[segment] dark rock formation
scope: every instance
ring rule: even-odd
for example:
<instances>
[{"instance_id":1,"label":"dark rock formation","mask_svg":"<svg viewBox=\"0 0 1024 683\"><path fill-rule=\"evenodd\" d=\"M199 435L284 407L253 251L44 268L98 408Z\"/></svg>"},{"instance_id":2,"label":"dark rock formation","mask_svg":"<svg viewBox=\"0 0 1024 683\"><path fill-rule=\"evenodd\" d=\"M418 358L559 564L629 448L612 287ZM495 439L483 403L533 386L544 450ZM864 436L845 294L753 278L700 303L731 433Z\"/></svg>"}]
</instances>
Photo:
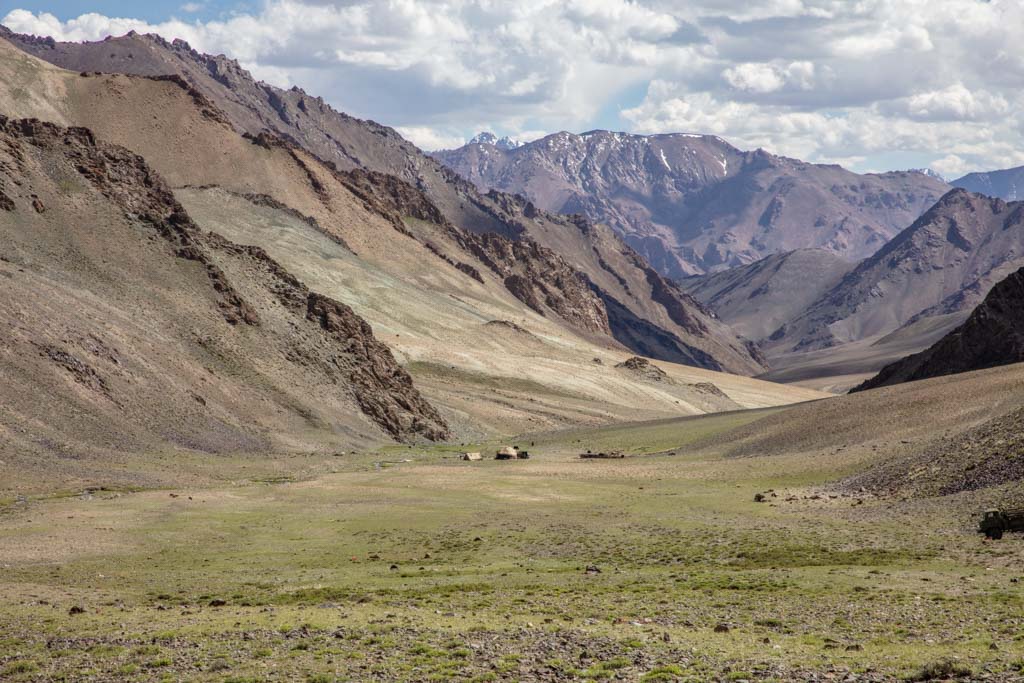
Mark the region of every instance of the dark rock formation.
<instances>
[{"instance_id":1,"label":"dark rock formation","mask_svg":"<svg viewBox=\"0 0 1024 683\"><path fill-rule=\"evenodd\" d=\"M648 359L634 356L616 365L615 367L626 370L650 381L672 383L671 378L662 370L656 366L650 363Z\"/></svg>"},{"instance_id":2,"label":"dark rock formation","mask_svg":"<svg viewBox=\"0 0 1024 683\"><path fill-rule=\"evenodd\" d=\"M926 350L884 367L877 375L851 391L859 391L888 385L998 366L1024 361L1024 267L994 286L979 306L971 313L966 322Z\"/></svg>"}]
</instances>

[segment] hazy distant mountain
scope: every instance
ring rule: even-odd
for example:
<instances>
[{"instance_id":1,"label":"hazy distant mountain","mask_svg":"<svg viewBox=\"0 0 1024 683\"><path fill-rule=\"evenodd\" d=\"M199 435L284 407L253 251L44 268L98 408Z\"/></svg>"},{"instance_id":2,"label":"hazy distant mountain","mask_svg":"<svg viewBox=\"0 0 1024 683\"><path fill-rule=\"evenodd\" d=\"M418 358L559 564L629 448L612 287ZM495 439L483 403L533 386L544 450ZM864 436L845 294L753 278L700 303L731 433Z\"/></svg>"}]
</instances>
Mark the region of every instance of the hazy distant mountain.
<instances>
[{"instance_id":1,"label":"hazy distant mountain","mask_svg":"<svg viewBox=\"0 0 1024 683\"><path fill-rule=\"evenodd\" d=\"M968 312L979 303L993 285L1024 264L1024 202L1010 203L955 188L946 195L922 216L877 253L862 262L800 316L775 331L766 342L774 353L819 349L888 333L905 324L925 317Z\"/></svg>"},{"instance_id":2,"label":"hazy distant mountain","mask_svg":"<svg viewBox=\"0 0 1024 683\"><path fill-rule=\"evenodd\" d=\"M951 185L1008 201L1012 201L1024 199L1024 166L1014 168L985 172L971 173L953 181Z\"/></svg>"},{"instance_id":3,"label":"hazy distant mountain","mask_svg":"<svg viewBox=\"0 0 1024 683\"><path fill-rule=\"evenodd\" d=\"M855 388L854 392L904 382L1004 365L1024 361L1024 267L996 284L963 324L929 348L885 367L877 376Z\"/></svg>"},{"instance_id":4,"label":"hazy distant mountain","mask_svg":"<svg viewBox=\"0 0 1024 683\"><path fill-rule=\"evenodd\" d=\"M569 271L542 284L521 273L506 276L508 290L536 310L562 317L572 325L584 320L586 330L597 327L635 352L665 360L751 375L764 370L763 359L674 284L663 278L607 227L543 212L524 199L501 193L483 193L387 127L337 112L323 101L296 88L284 90L256 80L232 59L198 53L182 40L166 41L158 36L133 33L92 43L69 43L14 34L0 26L0 35L19 49L65 69L80 72L126 73L153 77L178 76L237 130L255 137L267 131L304 148L342 171L366 170L396 177L403 182L396 186L381 178L386 188L370 188L369 193L382 192L421 193L437 214L457 229L477 235L496 235L521 246L498 245L493 237L485 242L507 258L517 249L522 255L546 253L557 256ZM580 293L575 283L584 281L592 293ZM546 270L537 266L529 271L539 278ZM503 154L494 143L482 145ZM603 310L595 319L594 304ZM599 320L607 310L607 323Z\"/></svg>"},{"instance_id":5,"label":"hazy distant mountain","mask_svg":"<svg viewBox=\"0 0 1024 683\"><path fill-rule=\"evenodd\" d=\"M753 262L771 254L803 248L820 248L850 261L870 256L950 189L943 181L919 171L858 175L838 166L810 164L761 151L743 152L716 136L681 134L643 136L595 130L581 135L562 132L507 150L481 140L434 156L480 187L523 194L541 208L562 213L580 213L611 226L661 272L673 277L717 271Z\"/></svg>"},{"instance_id":6,"label":"hazy distant mountain","mask_svg":"<svg viewBox=\"0 0 1024 683\"><path fill-rule=\"evenodd\" d=\"M745 337L756 341L763 339L787 322L798 316L821 296L835 286L855 265L827 251L820 249L803 249L769 256L754 263L715 273L683 279L679 282L692 296L709 307L724 321Z\"/></svg>"}]
</instances>

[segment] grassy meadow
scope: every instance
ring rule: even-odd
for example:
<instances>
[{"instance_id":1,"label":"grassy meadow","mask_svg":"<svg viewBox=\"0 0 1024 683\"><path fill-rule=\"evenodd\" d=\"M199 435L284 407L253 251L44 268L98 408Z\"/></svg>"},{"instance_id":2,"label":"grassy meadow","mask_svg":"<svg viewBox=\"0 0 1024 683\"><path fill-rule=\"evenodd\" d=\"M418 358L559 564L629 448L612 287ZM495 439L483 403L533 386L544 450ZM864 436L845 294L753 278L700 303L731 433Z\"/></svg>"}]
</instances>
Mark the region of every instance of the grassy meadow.
<instances>
[{"instance_id":1,"label":"grassy meadow","mask_svg":"<svg viewBox=\"0 0 1024 683\"><path fill-rule=\"evenodd\" d=\"M963 505L840 495L823 486L858 465L841 454L826 462L800 455L727 459L686 446L773 412L769 410L522 436L517 442L531 449L530 461L462 463L455 447L390 447L378 452L272 460L261 468L240 456L223 460L216 479L183 470L183 487L167 489L59 491L4 498L0 527L0 680L282 681L785 680L938 680L955 676L1011 680L1024 668L1021 540L988 543L972 530ZM624 448L636 458L583 462L575 456L586 449ZM494 443L471 445L492 454Z\"/></svg>"}]
</instances>

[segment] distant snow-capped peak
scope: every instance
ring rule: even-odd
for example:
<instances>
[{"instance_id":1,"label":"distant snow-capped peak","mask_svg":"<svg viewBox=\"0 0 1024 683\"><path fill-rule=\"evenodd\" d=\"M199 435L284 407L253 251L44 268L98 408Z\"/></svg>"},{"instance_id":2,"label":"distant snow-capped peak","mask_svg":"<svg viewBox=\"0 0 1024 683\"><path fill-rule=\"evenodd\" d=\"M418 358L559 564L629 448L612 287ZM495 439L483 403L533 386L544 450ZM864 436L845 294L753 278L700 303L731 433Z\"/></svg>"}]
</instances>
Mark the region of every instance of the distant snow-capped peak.
<instances>
[{"instance_id":1,"label":"distant snow-capped peak","mask_svg":"<svg viewBox=\"0 0 1024 683\"><path fill-rule=\"evenodd\" d=\"M947 182L946 178L939 173L930 168L924 167L926 168L913 168L908 170L911 172L916 172L928 176L935 178L944 182Z\"/></svg>"},{"instance_id":2,"label":"distant snow-capped peak","mask_svg":"<svg viewBox=\"0 0 1024 683\"><path fill-rule=\"evenodd\" d=\"M469 144L484 144L491 145L506 151L514 149L521 146L521 142L506 136L499 138L493 133L485 131L478 134L469 141Z\"/></svg>"}]
</instances>

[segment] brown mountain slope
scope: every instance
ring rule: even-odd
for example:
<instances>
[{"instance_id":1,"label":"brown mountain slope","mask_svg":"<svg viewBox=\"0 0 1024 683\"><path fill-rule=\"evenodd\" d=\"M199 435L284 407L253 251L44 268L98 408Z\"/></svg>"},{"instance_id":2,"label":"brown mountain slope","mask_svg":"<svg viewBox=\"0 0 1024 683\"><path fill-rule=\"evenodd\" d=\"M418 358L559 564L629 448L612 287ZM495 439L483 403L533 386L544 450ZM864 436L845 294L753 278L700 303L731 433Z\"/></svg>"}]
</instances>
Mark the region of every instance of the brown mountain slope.
<instances>
[{"instance_id":1,"label":"brown mountain slope","mask_svg":"<svg viewBox=\"0 0 1024 683\"><path fill-rule=\"evenodd\" d=\"M801 313L824 293L833 288L854 265L827 251L819 249L802 249L773 255L750 264L706 275L688 277L679 283L689 293L711 309L735 330L751 340L760 341Z\"/></svg>"},{"instance_id":2,"label":"brown mountain slope","mask_svg":"<svg viewBox=\"0 0 1024 683\"><path fill-rule=\"evenodd\" d=\"M812 461L821 469L831 469L842 477L835 486L845 492L921 497L953 494L963 491L987 489L983 494L969 499L973 511L986 505L1018 506L1024 466L1021 455L1024 423L1024 362L1013 365L922 380L798 405L690 445L690 451L696 456L774 458L780 471ZM832 507L830 515L838 511L824 495L819 504ZM839 504L846 509L848 501Z\"/></svg>"},{"instance_id":3,"label":"brown mountain slope","mask_svg":"<svg viewBox=\"0 0 1024 683\"><path fill-rule=\"evenodd\" d=\"M389 346L461 438L623 419L638 419L721 410L732 401L747 407L818 397L818 393L671 365L662 367L679 381L670 386L644 384L614 371L614 365L631 355L605 335L564 322L543 296L538 295L544 314L531 309L509 291L503 269L519 274L534 263L518 242L511 261L500 261L501 249L477 254L469 244L474 237L494 246L508 241L449 229L420 191L397 179L368 181L366 172L340 172L305 151L270 136L243 137L210 112L207 105L177 81L117 75L83 76L46 64L0 43L0 107L46 113L62 122L89 123L100 137L109 137L139 153L173 184L176 196L199 225L241 244L259 246L317 291L348 304L371 323L377 336ZM717 401L689 385L711 381L727 394L729 400ZM543 267L557 284L559 269Z\"/></svg>"},{"instance_id":4,"label":"brown mountain slope","mask_svg":"<svg viewBox=\"0 0 1024 683\"><path fill-rule=\"evenodd\" d=\"M1019 455L1024 397L1020 389L1024 376L1024 363L930 379L799 405L690 446L694 452L732 457L774 457L784 469L787 462L806 462L807 457L820 461L820 466L856 474L837 483L846 492L864 489L881 493L920 496L941 495L1017 483L1010 493L1018 496L1022 468ZM994 502L1003 496L997 488L984 497Z\"/></svg>"},{"instance_id":5,"label":"brown mountain slope","mask_svg":"<svg viewBox=\"0 0 1024 683\"><path fill-rule=\"evenodd\" d=\"M255 81L231 59L198 54L181 41L169 43L157 37L132 34L95 43L63 43L5 33L3 37L25 52L74 71L104 71L148 75L177 74L235 129L257 136L265 130L292 141L343 171L359 168L394 175L425 195L451 224L476 234L495 233L516 241L532 241L561 257L585 277L608 307L610 329L617 340L640 353L707 368L747 374L763 371L763 362L745 343L677 288L659 278L650 267L609 230L544 213L520 198L495 193L485 195L384 126L348 117L297 90L284 91ZM513 289L521 292L523 280L512 280Z\"/></svg>"},{"instance_id":6,"label":"brown mountain slope","mask_svg":"<svg viewBox=\"0 0 1024 683\"><path fill-rule=\"evenodd\" d=\"M903 325L929 317L953 314L965 315L981 300L992 285L1024 264L1024 203L1010 204L957 189L947 194L919 219L876 254L862 262L836 286L808 308L806 312L772 334L767 343L770 353L812 350L887 334Z\"/></svg>"},{"instance_id":7,"label":"brown mountain slope","mask_svg":"<svg viewBox=\"0 0 1024 683\"><path fill-rule=\"evenodd\" d=\"M581 212L593 220L608 223L663 273L672 277L710 272L746 264L777 252L810 247L824 249L850 261L872 254L938 199L949 187L938 179L916 172L858 175L836 166L810 164L758 151L742 152L715 136L676 134L645 136L593 130L580 136L563 132L511 149L502 149L493 144L474 143L455 150L439 152L434 156L481 187L524 194L543 209L565 213Z\"/></svg>"},{"instance_id":8,"label":"brown mountain slope","mask_svg":"<svg viewBox=\"0 0 1024 683\"><path fill-rule=\"evenodd\" d=\"M877 376L856 387L853 392L894 384L1015 363L1024 361L1024 267L996 284L963 324L927 349L884 367Z\"/></svg>"},{"instance_id":9,"label":"brown mountain slope","mask_svg":"<svg viewBox=\"0 0 1024 683\"><path fill-rule=\"evenodd\" d=\"M0 365L3 375L0 421L5 457L88 471L90 456L188 449L206 452L267 451L282 448L342 448L390 439L440 439L448 436L448 427L364 321L343 304L313 292L256 247L244 247L199 229L163 183L138 155L97 140L89 130L0 117L0 275L5 295L0 300Z\"/></svg>"},{"instance_id":10,"label":"brown mountain slope","mask_svg":"<svg viewBox=\"0 0 1024 683\"><path fill-rule=\"evenodd\" d=\"M974 428L955 435L945 436L921 452L879 464L862 474L854 476L843 482L845 488L853 490L866 489L882 493L921 496L947 495L999 486L1024 481L1024 458L1020 457L1024 449L1024 408L1018 408L1006 414L989 420ZM1016 495L1004 497L1003 506L1017 506Z\"/></svg>"}]
</instances>

